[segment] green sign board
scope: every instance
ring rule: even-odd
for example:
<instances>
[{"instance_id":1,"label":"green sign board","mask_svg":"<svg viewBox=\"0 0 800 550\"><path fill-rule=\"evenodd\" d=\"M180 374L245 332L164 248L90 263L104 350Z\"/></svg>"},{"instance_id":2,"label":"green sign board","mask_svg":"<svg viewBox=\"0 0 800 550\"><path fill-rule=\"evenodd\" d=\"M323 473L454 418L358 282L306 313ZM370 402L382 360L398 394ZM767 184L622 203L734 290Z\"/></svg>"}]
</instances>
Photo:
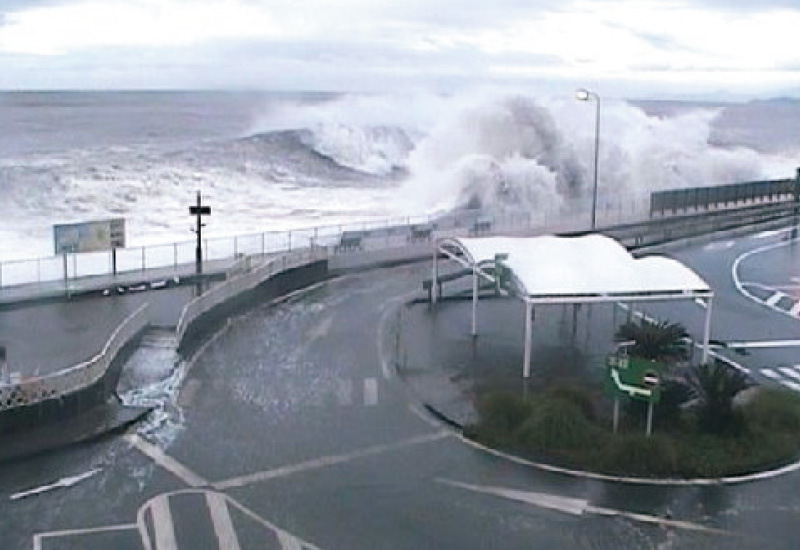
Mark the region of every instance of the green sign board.
<instances>
[{"instance_id":1,"label":"green sign board","mask_svg":"<svg viewBox=\"0 0 800 550\"><path fill-rule=\"evenodd\" d=\"M660 382L667 366L661 363L635 357L610 356L607 365L607 390L614 395L643 400L652 403L658 403L660 399Z\"/></svg>"}]
</instances>

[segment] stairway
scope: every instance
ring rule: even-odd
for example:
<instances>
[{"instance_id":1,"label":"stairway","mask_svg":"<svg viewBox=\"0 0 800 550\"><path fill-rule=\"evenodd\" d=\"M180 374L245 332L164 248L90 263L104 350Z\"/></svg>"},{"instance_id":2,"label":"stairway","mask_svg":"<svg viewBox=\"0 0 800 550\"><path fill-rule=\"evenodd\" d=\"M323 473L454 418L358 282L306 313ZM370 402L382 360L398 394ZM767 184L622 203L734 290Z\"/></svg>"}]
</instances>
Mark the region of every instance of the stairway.
<instances>
[{"instance_id":1,"label":"stairway","mask_svg":"<svg viewBox=\"0 0 800 550\"><path fill-rule=\"evenodd\" d=\"M165 349L169 349L173 350L177 349L176 335L174 328L164 327L156 327L148 326L143 333L140 346L146 348Z\"/></svg>"}]
</instances>

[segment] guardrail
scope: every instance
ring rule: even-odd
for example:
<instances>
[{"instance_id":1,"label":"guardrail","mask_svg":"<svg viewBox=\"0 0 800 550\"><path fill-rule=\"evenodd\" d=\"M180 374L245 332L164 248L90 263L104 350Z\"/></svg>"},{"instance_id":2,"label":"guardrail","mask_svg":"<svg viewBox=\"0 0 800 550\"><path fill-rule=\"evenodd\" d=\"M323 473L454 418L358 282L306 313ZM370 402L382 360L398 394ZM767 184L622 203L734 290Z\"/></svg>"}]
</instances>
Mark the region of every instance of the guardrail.
<instances>
[{"instance_id":1,"label":"guardrail","mask_svg":"<svg viewBox=\"0 0 800 550\"><path fill-rule=\"evenodd\" d=\"M650 211L651 216L658 214L663 215L668 212L673 213L706 210L720 207L759 202L779 202L800 201L800 170L798 170L797 178L793 179L774 180L739 183L709 187L700 187L653 192L651 196Z\"/></svg>"},{"instance_id":2,"label":"guardrail","mask_svg":"<svg viewBox=\"0 0 800 550\"><path fill-rule=\"evenodd\" d=\"M382 247L405 246L407 239L421 239L435 229L441 232L456 228L473 228L478 233L487 231L489 226L508 230L547 226L558 222L565 217L584 216L583 224L588 225L588 201L574 201L569 213L543 205L535 212L521 211L509 211L487 216L477 211L467 210L445 215L429 215L323 226L280 232L264 232L203 240L204 267L216 262L235 261L240 257L269 255L322 246L333 248L333 253L345 253L357 250L359 246L340 246L344 235L359 235L374 242L383 239ZM66 291L70 281L86 277L129 274L158 269L167 277L189 272L195 264L196 241L184 241L169 244L121 248L111 251L84 253L74 253L58 256L0 262L0 288L29 284L63 283ZM625 220L644 219L648 214L647 198L605 200L602 196L598 204L597 216L600 223L618 223Z\"/></svg>"},{"instance_id":3,"label":"guardrail","mask_svg":"<svg viewBox=\"0 0 800 550\"><path fill-rule=\"evenodd\" d=\"M28 406L48 400L62 397L70 393L87 388L102 378L121 349L143 330L148 323L147 304L144 304L122 322L114 331L99 352L91 359L57 372L40 377L24 379L16 383L0 384L0 412L20 407Z\"/></svg>"},{"instance_id":4,"label":"guardrail","mask_svg":"<svg viewBox=\"0 0 800 550\"><path fill-rule=\"evenodd\" d=\"M324 257L325 250L317 247L313 247L304 250L287 253L271 259L249 271L240 272L224 282L212 287L186 304L183 308L176 327L176 341L179 345L189 327L198 317L219 305L243 293L253 289L273 276L287 270L302 266Z\"/></svg>"}]
</instances>

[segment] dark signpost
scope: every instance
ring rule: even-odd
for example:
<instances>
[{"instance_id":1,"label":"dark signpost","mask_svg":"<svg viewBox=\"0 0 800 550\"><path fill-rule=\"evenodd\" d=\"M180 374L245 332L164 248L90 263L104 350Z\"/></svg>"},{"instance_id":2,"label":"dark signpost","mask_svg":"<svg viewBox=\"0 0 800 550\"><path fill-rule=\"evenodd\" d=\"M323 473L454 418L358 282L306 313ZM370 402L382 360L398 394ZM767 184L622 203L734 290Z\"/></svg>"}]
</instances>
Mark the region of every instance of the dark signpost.
<instances>
[{"instance_id":1,"label":"dark signpost","mask_svg":"<svg viewBox=\"0 0 800 550\"><path fill-rule=\"evenodd\" d=\"M201 202L201 195L200 191L197 191L197 199L196 206L190 206L189 210L191 215L196 215L196 228L191 230L196 233L197 238L196 247L196 272L201 275L202 271L202 228L205 224L202 223L202 215L211 215L211 208L208 206L203 206Z\"/></svg>"}]
</instances>

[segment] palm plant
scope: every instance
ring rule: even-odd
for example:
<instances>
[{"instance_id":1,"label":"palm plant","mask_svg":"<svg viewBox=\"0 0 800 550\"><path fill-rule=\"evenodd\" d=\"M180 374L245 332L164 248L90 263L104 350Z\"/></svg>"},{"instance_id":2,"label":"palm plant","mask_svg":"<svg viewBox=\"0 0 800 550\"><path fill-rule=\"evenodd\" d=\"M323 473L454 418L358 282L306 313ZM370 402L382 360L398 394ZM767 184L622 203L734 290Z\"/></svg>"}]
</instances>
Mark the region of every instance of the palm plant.
<instances>
[{"instance_id":1,"label":"palm plant","mask_svg":"<svg viewBox=\"0 0 800 550\"><path fill-rule=\"evenodd\" d=\"M643 318L640 323L629 322L621 326L616 333L616 339L623 341L634 341L635 343L629 350L630 354L641 358L669 364L684 360L689 357L689 350L686 330L681 324L662 321L651 321Z\"/></svg>"},{"instance_id":2,"label":"palm plant","mask_svg":"<svg viewBox=\"0 0 800 550\"><path fill-rule=\"evenodd\" d=\"M698 401L697 416L697 423L701 431L717 434L736 431L741 427L734 410L733 403L736 394L749 387L750 383L746 375L742 372L729 367L718 361L710 364L698 365L691 368L686 376L687 381L693 396Z\"/></svg>"}]
</instances>

